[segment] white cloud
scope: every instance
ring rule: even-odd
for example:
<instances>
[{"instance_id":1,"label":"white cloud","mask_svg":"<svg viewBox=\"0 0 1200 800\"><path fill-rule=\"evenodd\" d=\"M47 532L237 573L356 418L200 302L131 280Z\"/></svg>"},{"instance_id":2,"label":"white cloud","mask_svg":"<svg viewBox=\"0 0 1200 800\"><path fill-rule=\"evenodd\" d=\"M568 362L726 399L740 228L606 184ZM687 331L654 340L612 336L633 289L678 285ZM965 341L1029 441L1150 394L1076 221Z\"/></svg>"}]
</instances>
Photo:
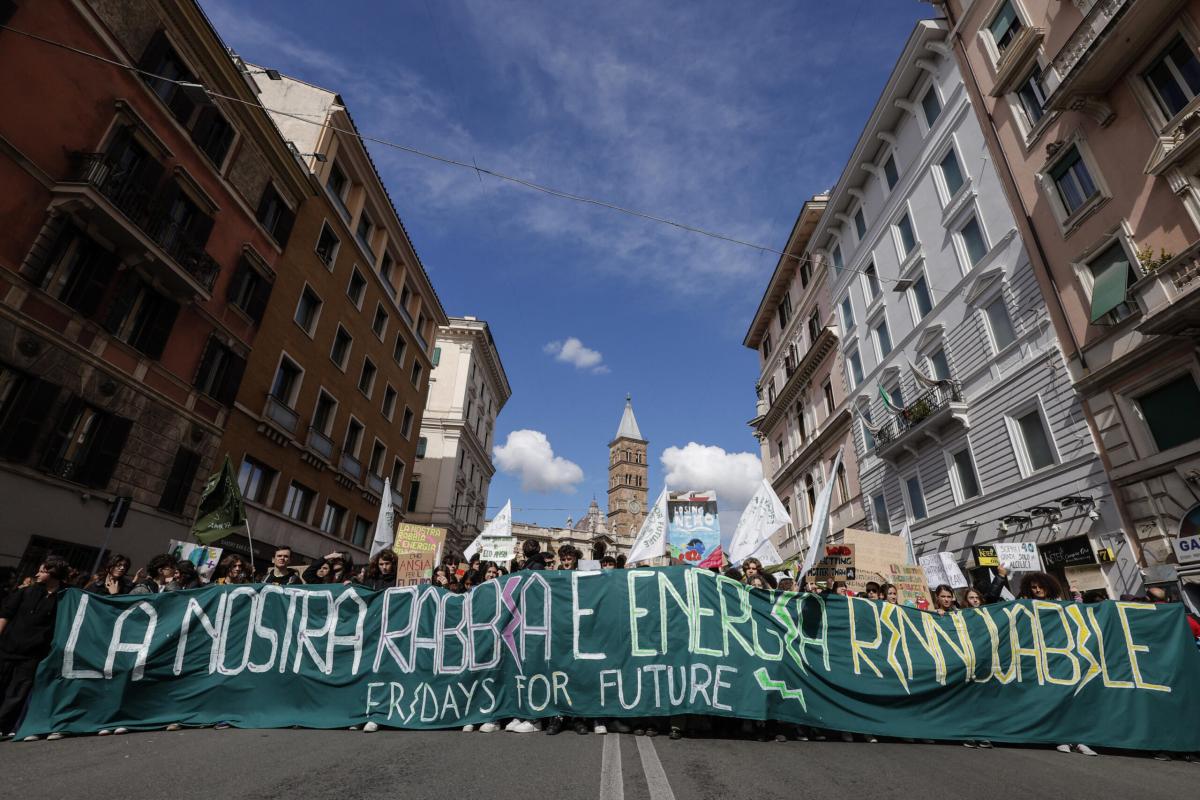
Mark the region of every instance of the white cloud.
<instances>
[{"instance_id":1,"label":"white cloud","mask_svg":"<svg viewBox=\"0 0 1200 800\"><path fill-rule=\"evenodd\" d=\"M539 431L524 429L510 432L504 444L495 446L493 450L498 468L504 473L520 477L522 490L543 493L549 493L557 491L574 492L575 486L583 480L583 471L578 465L564 458L555 455L546 435Z\"/></svg>"},{"instance_id":2,"label":"white cloud","mask_svg":"<svg viewBox=\"0 0 1200 800\"><path fill-rule=\"evenodd\" d=\"M611 371L603 362L603 356L599 351L586 347L581 340L575 337L569 337L565 340L549 342L543 347L543 351L554 356L556 360L571 364L581 370L589 370L597 374L605 374Z\"/></svg>"},{"instance_id":3,"label":"white cloud","mask_svg":"<svg viewBox=\"0 0 1200 800\"><path fill-rule=\"evenodd\" d=\"M661 460L666 471L666 485L674 491L695 491L716 490L720 520L723 538L727 540L732 534L741 513L763 478L760 459L756 454L748 452L731 453L720 447L690 442L684 447L667 447L662 454Z\"/></svg>"}]
</instances>

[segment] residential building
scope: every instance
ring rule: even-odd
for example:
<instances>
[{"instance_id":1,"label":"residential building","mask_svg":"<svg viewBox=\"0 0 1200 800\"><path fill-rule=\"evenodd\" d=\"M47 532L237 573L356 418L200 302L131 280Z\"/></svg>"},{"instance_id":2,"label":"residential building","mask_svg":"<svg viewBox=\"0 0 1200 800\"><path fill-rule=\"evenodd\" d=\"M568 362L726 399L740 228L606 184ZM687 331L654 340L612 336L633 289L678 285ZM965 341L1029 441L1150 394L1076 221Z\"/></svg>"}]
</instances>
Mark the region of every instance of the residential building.
<instances>
[{"instance_id":1,"label":"residential building","mask_svg":"<svg viewBox=\"0 0 1200 800\"><path fill-rule=\"evenodd\" d=\"M1137 563L1121 545L1126 536L1093 438L1065 365L1030 259L1008 205L955 60L949 54L945 21L922 21L915 27L857 142L807 247L827 263L845 378L856 417L854 433L863 503L876 531L898 531L909 524L917 554L949 551L964 568L977 568L973 547L998 542L1037 541L1044 566L1075 590L1102 589L1113 598L1132 589Z\"/></svg>"},{"instance_id":2,"label":"residential building","mask_svg":"<svg viewBox=\"0 0 1200 800\"><path fill-rule=\"evenodd\" d=\"M142 563L176 539L187 539L203 481L225 453L221 443L287 238L287 220L309 190L306 176L260 107L255 87L194 2L47 0L0 4L0 23L85 51L77 54L8 30L0 30L0 166L2 236L0 240L0 493L7 501L0 533L0 565L30 574L47 551L63 555L74 567L90 572L105 545ZM107 536L102 528L114 496L133 497L124 526Z\"/></svg>"},{"instance_id":3,"label":"residential building","mask_svg":"<svg viewBox=\"0 0 1200 800\"><path fill-rule=\"evenodd\" d=\"M1200 608L1200 554L1177 548L1182 533L1195 531L1200 482L1200 234L1200 2L1179 0L1001 0L968 3L957 0L944 6L956 34L944 45L959 61L1019 227L1030 243L1040 287L1067 359L1071 386L1083 397L1083 413L1101 447L1127 538L1126 552L1137 562L1143 583L1190 587L1192 603Z\"/></svg>"},{"instance_id":4,"label":"residential building","mask_svg":"<svg viewBox=\"0 0 1200 800\"><path fill-rule=\"evenodd\" d=\"M485 521L490 482L496 470L491 455L496 418L512 393L489 324L473 317L451 317L449 323L438 328L433 352L429 394L418 441L407 507L407 521L446 528L448 548L461 553L478 535Z\"/></svg>"},{"instance_id":5,"label":"residential building","mask_svg":"<svg viewBox=\"0 0 1200 800\"><path fill-rule=\"evenodd\" d=\"M804 203L743 342L759 353L760 375L756 386L757 414L750 424L760 444L764 477L768 479L791 517L791 523L774 537L778 552L786 559L805 554L817 497L828 480L836 480L830 516L830 537L835 542L846 527L862 527L864 520L847 389L825 260L812 257L808 250L810 238L826 210L828 197L821 194ZM861 207L842 221L864 235L867 228ZM843 460L836 474L832 470L838 449L843 449ZM834 251L837 264L843 258L840 247ZM854 369L861 373L861 363L855 361Z\"/></svg>"},{"instance_id":6,"label":"residential building","mask_svg":"<svg viewBox=\"0 0 1200 800\"><path fill-rule=\"evenodd\" d=\"M647 440L642 437L632 406L631 396L627 395L626 402L616 435L609 445L609 472L607 532L611 535L617 552L627 552L632 547L647 512L648 486Z\"/></svg>"},{"instance_id":7,"label":"residential building","mask_svg":"<svg viewBox=\"0 0 1200 800\"><path fill-rule=\"evenodd\" d=\"M252 354L222 446L236 462L254 543L263 557L276 545L290 545L300 558L318 557L336 549L349 552L356 561L366 560L387 477L400 521L410 509L413 469L429 386L436 328L449 322L347 108L336 93L247 64L262 101L298 160L307 168L310 193L299 206L263 317L262 330ZM245 549L248 544L236 535L221 542L226 549Z\"/></svg>"}]
</instances>

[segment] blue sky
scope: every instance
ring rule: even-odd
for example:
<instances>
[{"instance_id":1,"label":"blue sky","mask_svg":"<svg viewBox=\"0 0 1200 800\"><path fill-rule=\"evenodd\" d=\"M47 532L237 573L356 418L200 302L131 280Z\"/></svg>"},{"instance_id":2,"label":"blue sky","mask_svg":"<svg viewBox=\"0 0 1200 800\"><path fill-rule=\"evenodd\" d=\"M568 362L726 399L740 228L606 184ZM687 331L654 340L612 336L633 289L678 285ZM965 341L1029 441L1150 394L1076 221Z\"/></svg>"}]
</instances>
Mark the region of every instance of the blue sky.
<instances>
[{"instance_id":1,"label":"blue sky","mask_svg":"<svg viewBox=\"0 0 1200 800\"><path fill-rule=\"evenodd\" d=\"M342 0L335 5L313 0L200 0L228 44L249 60L340 92L362 132L777 248L783 246L802 201L833 184L915 21L931 15L931 6L912 0L796 0L792 2L519 2ZM757 358L740 344L777 257L601 209L551 197L373 144L372 152L448 314L476 316L491 323L514 394L497 421L497 445L514 436L492 484L489 506L513 499L515 519L553 525L583 514L593 495L605 506L608 443L617 430L626 392L631 392L642 433L649 439L651 500L668 476L673 488L718 489L726 539L759 474L758 447L745 422L753 416Z\"/></svg>"}]
</instances>

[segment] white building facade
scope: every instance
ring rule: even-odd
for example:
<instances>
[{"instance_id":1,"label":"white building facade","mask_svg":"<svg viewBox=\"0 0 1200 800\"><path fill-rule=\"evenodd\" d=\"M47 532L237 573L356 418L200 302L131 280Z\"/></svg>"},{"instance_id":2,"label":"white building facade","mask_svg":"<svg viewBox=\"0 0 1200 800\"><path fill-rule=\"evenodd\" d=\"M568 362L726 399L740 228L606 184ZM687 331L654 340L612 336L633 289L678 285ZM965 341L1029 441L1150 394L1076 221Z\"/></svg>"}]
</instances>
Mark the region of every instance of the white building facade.
<instances>
[{"instance_id":1,"label":"white building facade","mask_svg":"<svg viewBox=\"0 0 1200 800\"><path fill-rule=\"evenodd\" d=\"M448 324L437 329L428 402L420 429L416 462L405 508L405 521L447 528L447 545L460 552L476 537L486 522L489 486L495 470L491 455L496 419L512 392L488 323L469 317L451 317Z\"/></svg>"},{"instance_id":2,"label":"white building facade","mask_svg":"<svg viewBox=\"0 0 1200 800\"><path fill-rule=\"evenodd\" d=\"M950 551L964 570L980 569L975 547L1004 542L1035 541L1045 569L1076 590L1104 590L1111 598L1131 590L1138 580L1095 443L1075 394L1028 257L991 162L940 21L917 24L834 190L809 246L828 266L845 382L854 414L854 438L864 509L875 530L897 532L909 523L917 554Z\"/></svg>"}]
</instances>

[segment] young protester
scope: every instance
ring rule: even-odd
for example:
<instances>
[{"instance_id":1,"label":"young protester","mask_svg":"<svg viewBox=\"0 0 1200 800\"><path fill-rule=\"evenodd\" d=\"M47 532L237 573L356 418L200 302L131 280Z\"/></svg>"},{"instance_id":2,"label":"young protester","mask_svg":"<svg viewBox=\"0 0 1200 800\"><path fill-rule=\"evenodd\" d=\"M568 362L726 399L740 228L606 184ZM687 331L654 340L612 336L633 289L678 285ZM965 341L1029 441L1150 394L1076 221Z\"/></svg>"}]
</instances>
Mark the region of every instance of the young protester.
<instances>
[{"instance_id":1,"label":"young protester","mask_svg":"<svg viewBox=\"0 0 1200 800\"><path fill-rule=\"evenodd\" d=\"M795 592L795 581L790 577L785 577L778 580L777 586L778 590L788 592Z\"/></svg>"},{"instance_id":2,"label":"young protester","mask_svg":"<svg viewBox=\"0 0 1200 800\"><path fill-rule=\"evenodd\" d=\"M572 570L576 569L579 557L579 553L572 545L564 544L558 548L558 559L559 565L558 569L563 570Z\"/></svg>"},{"instance_id":3,"label":"young protester","mask_svg":"<svg viewBox=\"0 0 1200 800\"><path fill-rule=\"evenodd\" d=\"M767 590L770 588L762 574L754 574L746 583L752 588Z\"/></svg>"},{"instance_id":4,"label":"young protester","mask_svg":"<svg viewBox=\"0 0 1200 800\"><path fill-rule=\"evenodd\" d=\"M617 569L617 559L610 555L604 555L599 560L602 569Z\"/></svg>"},{"instance_id":5,"label":"young protester","mask_svg":"<svg viewBox=\"0 0 1200 800\"><path fill-rule=\"evenodd\" d=\"M804 584L804 591L811 594L816 594L820 592L820 588L815 578L811 574L805 575Z\"/></svg>"},{"instance_id":6,"label":"young protester","mask_svg":"<svg viewBox=\"0 0 1200 800\"><path fill-rule=\"evenodd\" d=\"M131 595L155 594L172 590L172 583L176 577L177 565L175 557L169 554L159 554L150 559L145 570L139 572L139 576L146 576L135 582L135 586L130 590Z\"/></svg>"},{"instance_id":7,"label":"young protester","mask_svg":"<svg viewBox=\"0 0 1200 800\"><path fill-rule=\"evenodd\" d=\"M965 594L964 599L966 607L971 608L978 608L984 605L984 598L982 593L976 587L970 587Z\"/></svg>"},{"instance_id":8,"label":"young protester","mask_svg":"<svg viewBox=\"0 0 1200 800\"><path fill-rule=\"evenodd\" d=\"M898 604L898 590L893 584L885 583L880 588L880 592L882 599L886 602L893 604Z\"/></svg>"},{"instance_id":9,"label":"young protester","mask_svg":"<svg viewBox=\"0 0 1200 800\"><path fill-rule=\"evenodd\" d=\"M131 562L129 558L121 554L112 554L105 563L103 572L97 579L86 586L86 591L104 595L121 595L130 593L133 587L133 583L127 575Z\"/></svg>"},{"instance_id":10,"label":"young protester","mask_svg":"<svg viewBox=\"0 0 1200 800\"><path fill-rule=\"evenodd\" d=\"M398 560L395 552L388 550L383 550L372 558L367 565L364 576L355 583L374 591L379 591L396 585L397 577L397 566Z\"/></svg>"},{"instance_id":11,"label":"young protester","mask_svg":"<svg viewBox=\"0 0 1200 800\"><path fill-rule=\"evenodd\" d=\"M0 611L0 736L11 739L32 688L38 663L50 653L57 608L70 568L66 561L52 554L39 566L33 584L8 594ZM50 733L48 739L62 739L62 733ZM36 740L38 736L29 736L26 741Z\"/></svg>"},{"instance_id":12,"label":"young protester","mask_svg":"<svg viewBox=\"0 0 1200 800\"><path fill-rule=\"evenodd\" d=\"M864 594L867 599L872 600L883 600L881 585L873 581L868 581L864 587Z\"/></svg>"},{"instance_id":13,"label":"young protester","mask_svg":"<svg viewBox=\"0 0 1200 800\"><path fill-rule=\"evenodd\" d=\"M262 579L263 583L278 585L289 585L301 583L300 577L289 568L292 556L291 548L287 546L277 547L273 555L272 562Z\"/></svg>"},{"instance_id":14,"label":"young protester","mask_svg":"<svg viewBox=\"0 0 1200 800\"><path fill-rule=\"evenodd\" d=\"M199 588L205 584L199 573L196 564L189 560L184 559L177 562L176 572L176 576L173 582L173 590L185 590Z\"/></svg>"},{"instance_id":15,"label":"young protester","mask_svg":"<svg viewBox=\"0 0 1200 800\"><path fill-rule=\"evenodd\" d=\"M1008 587L1008 570L1002 565L995 567L995 575L988 584L982 591L983 602L985 605L999 602L1003 599L1003 593Z\"/></svg>"},{"instance_id":16,"label":"young protester","mask_svg":"<svg viewBox=\"0 0 1200 800\"><path fill-rule=\"evenodd\" d=\"M214 573L215 577L214 583L220 585L245 584L250 583L252 579L252 573L248 563L240 555L232 554L221 559Z\"/></svg>"},{"instance_id":17,"label":"young protester","mask_svg":"<svg viewBox=\"0 0 1200 800\"><path fill-rule=\"evenodd\" d=\"M335 551L312 563L306 568L303 574L303 581L308 584L317 583L324 584L348 582L352 569L348 554L341 552ZM321 577L322 565L328 568Z\"/></svg>"},{"instance_id":18,"label":"young protester","mask_svg":"<svg viewBox=\"0 0 1200 800\"><path fill-rule=\"evenodd\" d=\"M957 607L953 590L949 585L941 584L936 587L933 592L934 606L934 612L943 616L956 610Z\"/></svg>"},{"instance_id":19,"label":"young protester","mask_svg":"<svg viewBox=\"0 0 1200 800\"><path fill-rule=\"evenodd\" d=\"M439 566L435 568L431 577L431 583L435 586L439 586L443 588L449 588L451 581L452 572L446 566Z\"/></svg>"},{"instance_id":20,"label":"young protester","mask_svg":"<svg viewBox=\"0 0 1200 800\"><path fill-rule=\"evenodd\" d=\"M545 570L548 568L546 562L545 554L541 552L540 545L537 541L531 539L525 541L522 545L522 553L524 557L524 561L521 569L534 570Z\"/></svg>"},{"instance_id":21,"label":"young protester","mask_svg":"<svg viewBox=\"0 0 1200 800\"><path fill-rule=\"evenodd\" d=\"M493 580L499 577L500 573L500 569L496 563L492 561L482 562L481 568L483 573L482 582Z\"/></svg>"}]
</instances>

